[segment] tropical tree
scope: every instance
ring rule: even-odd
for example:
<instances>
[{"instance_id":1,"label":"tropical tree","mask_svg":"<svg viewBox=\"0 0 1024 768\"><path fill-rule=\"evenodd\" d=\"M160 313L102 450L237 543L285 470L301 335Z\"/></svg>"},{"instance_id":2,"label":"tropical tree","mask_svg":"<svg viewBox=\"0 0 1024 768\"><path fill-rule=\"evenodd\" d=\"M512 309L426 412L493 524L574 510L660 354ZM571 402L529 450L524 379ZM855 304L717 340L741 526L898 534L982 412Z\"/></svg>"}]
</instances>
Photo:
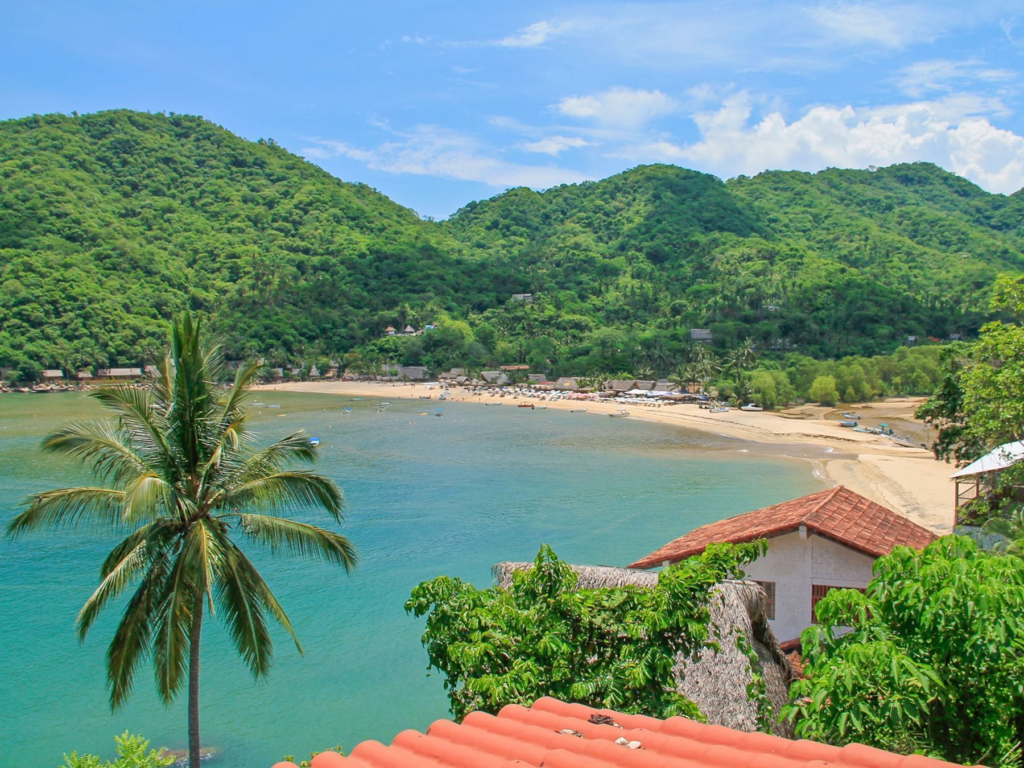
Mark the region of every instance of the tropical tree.
<instances>
[{"instance_id":1,"label":"tropical tree","mask_svg":"<svg viewBox=\"0 0 1024 768\"><path fill-rule=\"evenodd\" d=\"M78 614L77 631L82 640L104 607L134 586L106 655L111 709L123 706L131 694L136 672L148 653L152 657L159 696L169 704L188 682L189 765L198 768L200 756L199 709L200 642L205 610L219 611L240 656L257 679L270 670L272 651L267 619L278 621L302 651L287 615L264 580L236 542L236 538L352 569L357 554L347 538L324 528L267 514L293 506L320 508L340 523L343 495L333 481L310 471L285 469L292 462L312 463L317 456L306 435L299 431L257 450L242 407L259 368L255 362L238 369L232 388L220 395L214 386L223 367L218 349L203 344L201 323L187 315L172 324L172 350L161 363L153 388L107 387L91 393L115 417L108 421L72 423L46 438L42 448L90 464L100 480L100 485L47 491L30 496L25 510L6 527L10 538L36 529L90 523L127 534L101 565L101 583Z\"/></svg>"},{"instance_id":2,"label":"tropical tree","mask_svg":"<svg viewBox=\"0 0 1024 768\"><path fill-rule=\"evenodd\" d=\"M833 589L816 604L816 622L801 637L806 677L793 685L788 715L795 718L797 735L838 745L857 742L905 754L917 752L963 765L1020 766L1019 744L1024 740L1024 620L1024 560L1014 555L984 552L969 537L947 536L918 551L901 546L875 563L874 577L865 590Z\"/></svg>"}]
</instances>

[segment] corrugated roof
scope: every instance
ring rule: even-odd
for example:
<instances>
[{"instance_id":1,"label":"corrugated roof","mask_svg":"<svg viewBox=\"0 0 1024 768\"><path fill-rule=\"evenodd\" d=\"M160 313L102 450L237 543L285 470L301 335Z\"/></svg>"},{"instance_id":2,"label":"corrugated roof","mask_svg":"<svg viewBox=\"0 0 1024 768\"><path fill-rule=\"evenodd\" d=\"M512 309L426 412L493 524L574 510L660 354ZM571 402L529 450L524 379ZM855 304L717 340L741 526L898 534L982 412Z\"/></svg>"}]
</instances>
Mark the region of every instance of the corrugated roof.
<instances>
[{"instance_id":1,"label":"corrugated roof","mask_svg":"<svg viewBox=\"0 0 1024 768\"><path fill-rule=\"evenodd\" d=\"M888 554L897 544L921 549L937 538L936 534L842 486L837 487L747 513L701 527L669 543L629 566L633 568L652 568L662 565L665 561L676 562L700 553L711 543L722 542L736 543L777 536L797 529L805 524L809 531L825 536L852 548L876 557Z\"/></svg>"},{"instance_id":2,"label":"corrugated roof","mask_svg":"<svg viewBox=\"0 0 1024 768\"><path fill-rule=\"evenodd\" d=\"M902 756L854 743L841 748L806 740L793 741L761 733L744 733L720 726L707 725L677 716L664 720L642 715L628 715L544 697L528 708L516 705L505 706L496 717L479 711L468 715L461 725L445 720L435 721L425 734L410 729L399 734L389 747L372 740L357 745L348 758L325 752L312 760L313 768L736 768L747 766L762 768L815 768L828 765L851 768L940 768L951 764L918 755ZM280 763L274 768L292 768L293 763Z\"/></svg>"},{"instance_id":3,"label":"corrugated roof","mask_svg":"<svg viewBox=\"0 0 1024 768\"><path fill-rule=\"evenodd\" d=\"M965 467L952 474L951 478L977 475L1006 469L1024 458L1024 440L1001 445L982 457Z\"/></svg>"}]
</instances>

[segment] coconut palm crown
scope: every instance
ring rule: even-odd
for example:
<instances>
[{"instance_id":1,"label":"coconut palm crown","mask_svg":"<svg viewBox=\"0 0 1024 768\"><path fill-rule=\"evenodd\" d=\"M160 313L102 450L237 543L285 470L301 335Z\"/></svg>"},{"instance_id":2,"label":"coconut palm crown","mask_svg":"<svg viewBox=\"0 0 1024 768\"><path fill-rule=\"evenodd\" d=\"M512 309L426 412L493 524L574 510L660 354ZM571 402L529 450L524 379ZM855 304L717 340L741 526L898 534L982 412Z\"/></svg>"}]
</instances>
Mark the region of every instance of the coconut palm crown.
<instances>
[{"instance_id":1,"label":"coconut palm crown","mask_svg":"<svg viewBox=\"0 0 1024 768\"><path fill-rule=\"evenodd\" d=\"M136 673L148 653L152 657L158 693L166 704L172 701L188 681L190 766L199 766L199 649L204 607L222 619L241 658L257 679L268 673L273 652L267 619L278 621L302 651L286 613L238 543L240 539L351 569L356 563L356 550L346 538L326 529L269 514L295 507L321 508L336 522L341 522L342 492L333 481L309 471L287 469L293 463L312 463L317 456L306 435L300 431L259 450L247 428L243 404L259 370L256 362L238 369L231 389L218 392L216 382L223 370L219 351L202 343L201 322L187 315L172 324L172 347L150 389L111 385L91 393L115 418L104 421L72 423L44 439L43 449L71 457L93 467L100 485L48 491L30 496L26 509L11 521L6 532L12 537L35 529L93 523L126 535L102 563L100 584L78 614L77 631L82 641L105 605L132 589L106 655L111 708L122 706L131 694Z\"/></svg>"}]
</instances>

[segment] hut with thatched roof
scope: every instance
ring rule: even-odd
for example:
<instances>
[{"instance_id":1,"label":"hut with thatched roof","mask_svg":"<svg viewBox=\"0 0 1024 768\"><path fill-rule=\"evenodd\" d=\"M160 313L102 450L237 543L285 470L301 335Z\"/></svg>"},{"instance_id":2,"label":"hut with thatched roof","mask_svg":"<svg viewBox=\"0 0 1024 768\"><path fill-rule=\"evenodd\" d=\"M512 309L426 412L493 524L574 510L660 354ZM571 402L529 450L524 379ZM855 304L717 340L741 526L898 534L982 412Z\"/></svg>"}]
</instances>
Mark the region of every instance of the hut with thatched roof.
<instances>
[{"instance_id":1,"label":"hut with thatched roof","mask_svg":"<svg viewBox=\"0 0 1024 768\"><path fill-rule=\"evenodd\" d=\"M754 671L761 674L766 683L768 698L777 719L783 705L787 704L789 685L795 677L794 670L771 630L765 614L765 593L756 583L747 581L724 581L715 591L710 602L711 636L719 647L705 647L691 657L679 657L674 671L679 691L697 705L707 718L707 722L749 732L757 730L757 704L749 698L748 687ZM573 565L578 578L577 589L631 586L652 589L658 582L658 573L624 568ZM499 587L506 588L511 584L513 571L530 569L534 564L523 562L502 562L492 568ZM792 724L777 721L773 726L773 734L792 738ZM757 669L751 670L752 661L740 645L745 644L754 650L758 659Z\"/></svg>"}]
</instances>

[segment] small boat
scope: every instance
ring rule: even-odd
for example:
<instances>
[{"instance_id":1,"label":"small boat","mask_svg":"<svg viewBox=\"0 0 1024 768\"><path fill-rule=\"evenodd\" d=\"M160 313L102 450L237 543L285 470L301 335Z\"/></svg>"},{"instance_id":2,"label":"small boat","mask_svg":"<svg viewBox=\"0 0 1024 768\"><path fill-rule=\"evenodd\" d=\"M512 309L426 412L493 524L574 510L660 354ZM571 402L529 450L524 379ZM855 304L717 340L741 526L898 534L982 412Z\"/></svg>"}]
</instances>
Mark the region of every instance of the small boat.
<instances>
[{"instance_id":1,"label":"small boat","mask_svg":"<svg viewBox=\"0 0 1024 768\"><path fill-rule=\"evenodd\" d=\"M434 415L438 417L440 417L444 415L443 413L444 411L443 407L438 407L435 411Z\"/></svg>"},{"instance_id":2,"label":"small boat","mask_svg":"<svg viewBox=\"0 0 1024 768\"><path fill-rule=\"evenodd\" d=\"M754 403L749 403L740 408L741 411L752 412L756 412L763 411L763 408Z\"/></svg>"},{"instance_id":3,"label":"small boat","mask_svg":"<svg viewBox=\"0 0 1024 768\"><path fill-rule=\"evenodd\" d=\"M251 405L255 407L261 407L265 404L261 402L253 402Z\"/></svg>"},{"instance_id":4,"label":"small boat","mask_svg":"<svg viewBox=\"0 0 1024 768\"><path fill-rule=\"evenodd\" d=\"M842 415L843 419L859 420L861 417L857 414L847 412L843 412Z\"/></svg>"},{"instance_id":5,"label":"small boat","mask_svg":"<svg viewBox=\"0 0 1024 768\"><path fill-rule=\"evenodd\" d=\"M710 409L709 413L720 413L729 412L731 409L727 406L715 406Z\"/></svg>"},{"instance_id":6,"label":"small boat","mask_svg":"<svg viewBox=\"0 0 1024 768\"><path fill-rule=\"evenodd\" d=\"M842 420L838 423L843 427L853 428L858 426L858 422L854 420Z\"/></svg>"},{"instance_id":7,"label":"small boat","mask_svg":"<svg viewBox=\"0 0 1024 768\"><path fill-rule=\"evenodd\" d=\"M570 409L570 413L583 413L587 412L587 408L580 408L576 409Z\"/></svg>"},{"instance_id":8,"label":"small boat","mask_svg":"<svg viewBox=\"0 0 1024 768\"><path fill-rule=\"evenodd\" d=\"M347 406L343 408L343 413L350 413L352 412L352 408Z\"/></svg>"},{"instance_id":9,"label":"small boat","mask_svg":"<svg viewBox=\"0 0 1024 768\"><path fill-rule=\"evenodd\" d=\"M349 400L354 402L357 401L361 401L365 398L359 397L354 397Z\"/></svg>"},{"instance_id":10,"label":"small boat","mask_svg":"<svg viewBox=\"0 0 1024 768\"><path fill-rule=\"evenodd\" d=\"M270 404L265 407L269 408L279 408L281 407L280 404Z\"/></svg>"},{"instance_id":11,"label":"small boat","mask_svg":"<svg viewBox=\"0 0 1024 768\"><path fill-rule=\"evenodd\" d=\"M533 407L538 410L543 410L548 408L548 406L546 405L537 405Z\"/></svg>"},{"instance_id":12,"label":"small boat","mask_svg":"<svg viewBox=\"0 0 1024 768\"><path fill-rule=\"evenodd\" d=\"M442 392L439 398L440 401L444 401L447 400L447 396L448 397L446 392Z\"/></svg>"},{"instance_id":13,"label":"small boat","mask_svg":"<svg viewBox=\"0 0 1024 768\"><path fill-rule=\"evenodd\" d=\"M621 409L617 412L608 415L612 418L625 417L629 415L629 411Z\"/></svg>"},{"instance_id":14,"label":"small boat","mask_svg":"<svg viewBox=\"0 0 1024 768\"><path fill-rule=\"evenodd\" d=\"M517 407L522 408L534 409L534 405L531 403L519 403Z\"/></svg>"},{"instance_id":15,"label":"small boat","mask_svg":"<svg viewBox=\"0 0 1024 768\"><path fill-rule=\"evenodd\" d=\"M428 400L432 399L432 396L428 395L426 396L419 396L418 400L419 399L422 400Z\"/></svg>"},{"instance_id":16,"label":"small boat","mask_svg":"<svg viewBox=\"0 0 1024 768\"><path fill-rule=\"evenodd\" d=\"M385 401L387 402L383 402L379 403L379 407L384 407L392 405L393 403L389 401Z\"/></svg>"},{"instance_id":17,"label":"small boat","mask_svg":"<svg viewBox=\"0 0 1024 768\"><path fill-rule=\"evenodd\" d=\"M502 405L503 404L499 402L495 402L493 403L485 403L485 407L498 406Z\"/></svg>"},{"instance_id":18,"label":"small boat","mask_svg":"<svg viewBox=\"0 0 1024 768\"><path fill-rule=\"evenodd\" d=\"M310 446L314 447L318 447L321 443L321 439L318 437L311 437L308 442Z\"/></svg>"}]
</instances>

